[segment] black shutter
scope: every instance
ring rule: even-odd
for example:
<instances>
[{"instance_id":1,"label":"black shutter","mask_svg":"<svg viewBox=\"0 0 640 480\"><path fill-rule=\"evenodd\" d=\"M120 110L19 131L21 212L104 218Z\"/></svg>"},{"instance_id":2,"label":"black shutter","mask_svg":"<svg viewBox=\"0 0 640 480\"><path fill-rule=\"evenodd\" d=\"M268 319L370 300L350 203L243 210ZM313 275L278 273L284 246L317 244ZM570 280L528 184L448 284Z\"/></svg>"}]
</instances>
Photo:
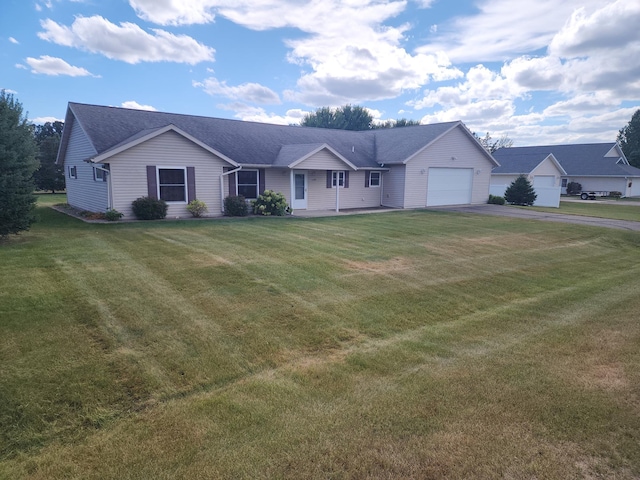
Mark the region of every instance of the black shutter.
<instances>
[{"instance_id":1,"label":"black shutter","mask_svg":"<svg viewBox=\"0 0 640 480\"><path fill-rule=\"evenodd\" d=\"M371 172L369 171L365 171L365 186L366 188L370 187L370 178Z\"/></svg>"},{"instance_id":2,"label":"black shutter","mask_svg":"<svg viewBox=\"0 0 640 480\"><path fill-rule=\"evenodd\" d=\"M345 171L344 174L344 188L349 188L349 171Z\"/></svg>"},{"instance_id":3,"label":"black shutter","mask_svg":"<svg viewBox=\"0 0 640 480\"><path fill-rule=\"evenodd\" d=\"M327 171L326 174L326 188L332 188L332 171Z\"/></svg>"},{"instance_id":4,"label":"black shutter","mask_svg":"<svg viewBox=\"0 0 640 480\"><path fill-rule=\"evenodd\" d=\"M147 166L147 176L148 196L151 198L158 199L157 185L156 170L156 166Z\"/></svg>"},{"instance_id":5,"label":"black shutter","mask_svg":"<svg viewBox=\"0 0 640 480\"><path fill-rule=\"evenodd\" d=\"M259 189L258 195L262 195L266 189L265 184L265 169L258 169L258 173Z\"/></svg>"},{"instance_id":6,"label":"black shutter","mask_svg":"<svg viewBox=\"0 0 640 480\"><path fill-rule=\"evenodd\" d=\"M187 202L189 202L196 199L196 195L195 172L195 167L187 167L186 171L187 175L187 193L188 195Z\"/></svg>"}]
</instances>

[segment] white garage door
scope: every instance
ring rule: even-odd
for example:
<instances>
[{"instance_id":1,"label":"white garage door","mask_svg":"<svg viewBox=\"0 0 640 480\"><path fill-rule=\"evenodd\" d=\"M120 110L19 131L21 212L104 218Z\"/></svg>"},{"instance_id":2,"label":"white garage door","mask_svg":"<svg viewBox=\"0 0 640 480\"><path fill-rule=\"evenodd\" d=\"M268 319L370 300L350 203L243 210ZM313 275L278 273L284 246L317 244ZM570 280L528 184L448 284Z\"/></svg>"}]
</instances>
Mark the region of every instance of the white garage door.
<instances>
[{"instance_id":1,"label":"white garage door","mask_svg":"<svg viewBox=\"0 0 640 480\"><path fill-rule=\"evenodd\" d=\"M429 168L428 173L427 200L427 206L450 205L470 204L472 196L473 173L473 169L463 168Z\"/></svg>"},{"instance_id":2,"label":"white garage door","mask_svg":"<svg viewBox=\"0 0 640 480\"><path fill-rule=\"evenodd\" d=\"M555 185L555 176L539 175L535 175L534 178L533 184L534 188L539 187L543 188L548 187L554 187Z\"/></svg>"},{"instance_id":3,"label":"white garage door","mask_svg":"<svg viewBox=\"0 0 640 480\"><path fill-rule=\"evenodd\" d=\"M640 196L640 178L636 177L635 177L628 180L626 181L632 183L632 186L631 186L629 195L634 197L639 196Z\"/></svg>"}]
</instances>

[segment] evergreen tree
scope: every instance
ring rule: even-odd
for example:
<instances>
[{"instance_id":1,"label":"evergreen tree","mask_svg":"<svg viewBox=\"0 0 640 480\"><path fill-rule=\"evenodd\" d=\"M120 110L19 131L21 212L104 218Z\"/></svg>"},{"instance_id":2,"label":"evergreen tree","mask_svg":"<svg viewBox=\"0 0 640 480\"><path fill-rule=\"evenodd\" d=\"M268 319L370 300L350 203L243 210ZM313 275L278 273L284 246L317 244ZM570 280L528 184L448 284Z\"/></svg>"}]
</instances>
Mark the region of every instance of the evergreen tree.
<instances>
[{"instance_id":1,"label":"evergreen tree","mask_svg":"<svg viewBox=\"0 0 640 480\"><path fill-rule=\"evenodd\" d=\"M629 163L634 166L640 168L640 108L633 115L627 126L620 130L617 139Z\"/></svg>"},{"instance_id":2,"label":"evergreen tree","mask_svg":"<svg viewBox=\"0 0 640 480\"><path fill-rule=\"evenodd\" d=\"M524 175L521 175L512 182L510 186L506 189L504 197L506 201L511 204L522 205L532 205L535 201L537 197L532 185Z\"/></svg>"},{"instance_id":3,"label":"evergreen tree","mask_svg":"<svg viewBox=\"0 0 640 480\"><path fill-rule=\"evenodd\" d=\"M3 90L0 93L0 237L29 229L34 220L33 212L36 200L33 194L34 189L33 174L37 167L36 154L36 146L31 126L23 115L22 105Z\"/></svg>"},{"instance_id":4,"label":"evergreen tree","mask_svg":"<svg viewBox=\"0 0 640 480\"><path fill-rule=\"evenodd\" d=\"M54 194L56 190L64 190L65 186L64 170L62 166L55 164L59 145L62 134L64 123L59 121L52 122L47 122L43 125L35 125L35 138L38 145L38 159L40 164L38 169L34 175L35 185L38 190L49 191Z\"/></svg>"}]
</instances>

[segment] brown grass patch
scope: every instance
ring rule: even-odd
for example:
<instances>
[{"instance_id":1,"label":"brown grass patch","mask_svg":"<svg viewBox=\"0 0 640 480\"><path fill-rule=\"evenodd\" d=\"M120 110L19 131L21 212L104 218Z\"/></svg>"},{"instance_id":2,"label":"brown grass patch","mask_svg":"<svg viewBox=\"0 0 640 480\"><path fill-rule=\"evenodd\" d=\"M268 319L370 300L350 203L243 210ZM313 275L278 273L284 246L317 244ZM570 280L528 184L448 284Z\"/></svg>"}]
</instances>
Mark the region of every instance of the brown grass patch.
<instances>
[{"instance_id":1,"label":"brown grass patch","mask_svg":"<svg viewBox=\"0 0 640 480\"><path fill-rule=\"evenodd\" d=\"M408 258L401 257L396 257L388 260L372 261L356 261L348 259L343 260L349 269L364 273L379 274L386 274L410 270L412 265Z\"/></svg>"}]
</instances>

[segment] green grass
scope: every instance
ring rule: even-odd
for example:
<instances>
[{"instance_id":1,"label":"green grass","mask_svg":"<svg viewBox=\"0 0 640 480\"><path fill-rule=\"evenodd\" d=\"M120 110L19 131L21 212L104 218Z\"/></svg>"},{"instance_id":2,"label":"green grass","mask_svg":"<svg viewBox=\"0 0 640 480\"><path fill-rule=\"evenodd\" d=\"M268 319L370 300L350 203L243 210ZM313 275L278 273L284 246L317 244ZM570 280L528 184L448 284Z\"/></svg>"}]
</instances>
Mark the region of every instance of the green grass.
<instances>
[{"instance_id":1,"label":"green grass","mask_svg":"<svg viewBox=\"0 0 640 480\"><path fill-rule=\"evenodd\" d=\"M544 212L586 216L622 220L640 221L640 203L637 205L622 205L614 203L604 203L596 201L573 202L561 201L559 208L536 207L527 207L525 208Z\"/></svg>"},{"instance_id":2,"label":"green grass","mask_svg":"<svg viewBox=\"0 0 640 480\"><path fill-rule=\"evenodd\" d=\"M40 206L40 223L0 244L0 478L64 479L283 478L635 478L640 477L640 354L638 233L591 227L426 211L311 219L257 218L186 222L87 224ZM40 197L49 204L65 200Z\"/></svg>"}]
</instances>

